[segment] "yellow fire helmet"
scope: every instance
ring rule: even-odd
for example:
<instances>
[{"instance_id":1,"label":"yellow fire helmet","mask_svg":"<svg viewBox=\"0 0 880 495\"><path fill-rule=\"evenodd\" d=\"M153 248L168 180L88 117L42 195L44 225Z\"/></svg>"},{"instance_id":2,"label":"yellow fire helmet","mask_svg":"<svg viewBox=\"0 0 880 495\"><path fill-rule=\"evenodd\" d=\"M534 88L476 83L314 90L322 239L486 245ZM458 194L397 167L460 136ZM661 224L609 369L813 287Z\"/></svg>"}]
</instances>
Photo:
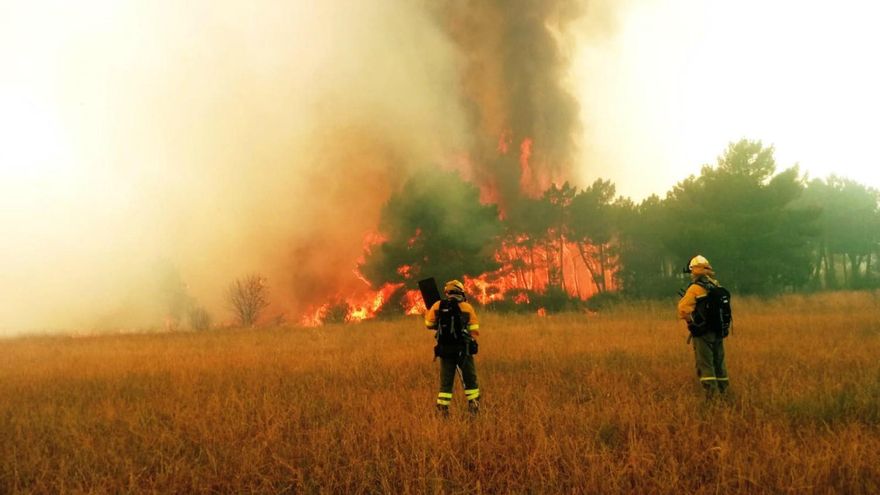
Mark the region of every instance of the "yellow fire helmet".
<instances>
[{"instance_id":1,"label":"yellow fire helmet","mask_svg":"<svg viewBox=\"0 0 880 495\"><path fill-rule=\"evenodd\" d=\"M461 281L455 280L451 280L446 283L444 287L444 292L449 293L459 293L464 294L464 287Z\"/></svg>"},{"instance_id":2,"label":"yellow fire helmet","mask_svg":"<svg viewBox=\"0 0 880 495\"><path fill-rule=\"evenodd\" d=\"M697 255L691 259L688 265L689 272L696 268L703 268L711 270L712 268L709 262L706 258L701 255Z\"/></svg>"}]
</instances>

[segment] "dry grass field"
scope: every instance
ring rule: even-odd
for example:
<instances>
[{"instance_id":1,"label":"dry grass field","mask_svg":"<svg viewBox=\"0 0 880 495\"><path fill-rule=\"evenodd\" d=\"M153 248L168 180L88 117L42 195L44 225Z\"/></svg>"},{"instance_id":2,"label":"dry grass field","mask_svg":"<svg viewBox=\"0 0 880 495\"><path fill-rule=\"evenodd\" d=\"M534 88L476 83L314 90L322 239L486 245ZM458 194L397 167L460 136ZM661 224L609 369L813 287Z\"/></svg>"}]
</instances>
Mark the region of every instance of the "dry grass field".
<instances>
[{"instance_id":1,"label":"dry grass field","mask_svg":"<svg viewBox=\"0 0 880 495\"><path fill-rule=\"evenodd\" d=\"M468 417L459 383L449 420L433 417L438 365L432 362L431 337L418 318L340 326L86 337L29 337L0 341L0 493L689 493L880 493L880 293L837 293L825 295L735 300L733 336L726 342L733 394L725 401L705 403L696 383L691 350L669 304L641 304L591 315L570 314L546 317L484 314L479 369L484 408L479 418Z\"/></svg>"}]
</instances>

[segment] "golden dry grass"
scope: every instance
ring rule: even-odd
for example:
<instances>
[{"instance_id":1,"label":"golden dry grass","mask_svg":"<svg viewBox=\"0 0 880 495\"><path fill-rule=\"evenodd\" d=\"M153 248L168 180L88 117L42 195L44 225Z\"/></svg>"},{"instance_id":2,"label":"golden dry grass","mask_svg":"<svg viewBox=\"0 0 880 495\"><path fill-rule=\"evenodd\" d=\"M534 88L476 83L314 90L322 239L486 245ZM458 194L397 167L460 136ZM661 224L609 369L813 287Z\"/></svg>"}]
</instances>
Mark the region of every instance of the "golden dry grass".
<instances>
[{"instance_id":1,"label":"golden dry grass","mask_svg":"<svg viewBox=\"0 0 880 495\"><path fill-rule=\"evenodd\" d=\"M34 337L0 341L0 493L878 493L880 481L880 293L845 293L736 301L734 334L726 346L734 395L726 402L706 403L699 392L683 330L672 318L673 305L641 304L596 315L518 316L485 314L478 366L484 398L482 417L468 418L458 383L452 418L445 420L433 417L438 365L431 361L431 337L417 318L310 329L284 329L177 334L88 337Z\"/></svg>"}]
</instances>

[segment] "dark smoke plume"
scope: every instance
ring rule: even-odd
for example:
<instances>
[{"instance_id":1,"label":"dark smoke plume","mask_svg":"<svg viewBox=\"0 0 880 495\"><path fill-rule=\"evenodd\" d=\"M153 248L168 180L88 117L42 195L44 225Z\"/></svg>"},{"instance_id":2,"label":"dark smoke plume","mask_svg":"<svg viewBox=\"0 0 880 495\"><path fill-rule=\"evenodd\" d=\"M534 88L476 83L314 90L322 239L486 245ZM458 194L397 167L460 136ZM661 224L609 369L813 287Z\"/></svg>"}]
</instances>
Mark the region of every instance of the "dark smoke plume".
<instances>
[{"instance_id":1,"label":"dark smoke plume","mask_svg":"<svg viewBox=\"0 0 880 495\"><path fill-rule=\"evenodd\" d=\"M485 0L477 2L458 0L435 7L437 17L460 50L462 101L473 128L473 141L471 145L472 175L481 188L505 210L524 195L537 196L552 182L570 178L576 149L576 138L581 128L578 103L565 84L569 64L564 33L567 25L582 13L581 3L573 0Z\"/></svg>"}]
</instances>

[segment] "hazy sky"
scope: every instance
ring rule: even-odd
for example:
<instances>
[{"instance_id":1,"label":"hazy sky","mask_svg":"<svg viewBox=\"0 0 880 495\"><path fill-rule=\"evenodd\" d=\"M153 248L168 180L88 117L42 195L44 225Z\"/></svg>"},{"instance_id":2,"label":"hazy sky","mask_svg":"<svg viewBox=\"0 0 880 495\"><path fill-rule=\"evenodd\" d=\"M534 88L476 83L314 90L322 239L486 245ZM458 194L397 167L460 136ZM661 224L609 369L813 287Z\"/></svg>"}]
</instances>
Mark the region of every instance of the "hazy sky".
<instances>
[{"instance_id":1,"label":"hazy sky","mask_svg":"<svg viewBox=\"0 0 880 495\"><path fill-rule=\"evenodd\" d=\"M835 173L880 188L880 156L873 150L872 137L880 134L880 66L875 62L880 32L875 26L880 16L880 4L855 0L834 2L806 1L765 1L650 0L626 2L628 7L617 12L616 27L607 38L597 40L591 33L580 33L586 40L576 52L575 72L586 129L586 143L582 171L588 179L602 176L614 180L620 193L639 199L654 192L663 195L674 183L699 170L701 163L713 164L728 142L749 137L775 146L778 165L786 167L797 163L814 178Z\"/></svg>"},{"instance_id":2,"label":"hazy sky","mask_svg":"<svg viewBox=\"0 0 880 495\"><path fill-rule=\"evenodd\" d=\"M351 272L389 190L423 165L460 163L470 140L460 96L460 58L452 41L422 4L400 0L301 2L140 1L0 1L0 282L0 332L47 328L79 328L153 325L161 313L167 274L179 275L191 295L223 320L223 289L232 277L258 271L267 274L277 296L272 312L289 316L309 305L309 297L358 282ZM579 103L583 130L573 180L584 185L598 177L613 179L620 193L637 199L664 192L722 152L728 143L744 137L775 145L780 166L797 163L816 178L834 172L880 188L880 160L871 147L880 130L880 79L874 53L880 42L875 26L880 8L869 2L628 0L588 2L583 17L559 35L572 66L566 82Z\"/></svg>"}]
</instances>

